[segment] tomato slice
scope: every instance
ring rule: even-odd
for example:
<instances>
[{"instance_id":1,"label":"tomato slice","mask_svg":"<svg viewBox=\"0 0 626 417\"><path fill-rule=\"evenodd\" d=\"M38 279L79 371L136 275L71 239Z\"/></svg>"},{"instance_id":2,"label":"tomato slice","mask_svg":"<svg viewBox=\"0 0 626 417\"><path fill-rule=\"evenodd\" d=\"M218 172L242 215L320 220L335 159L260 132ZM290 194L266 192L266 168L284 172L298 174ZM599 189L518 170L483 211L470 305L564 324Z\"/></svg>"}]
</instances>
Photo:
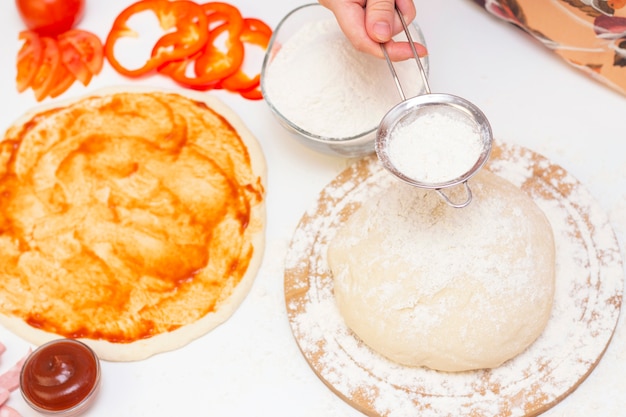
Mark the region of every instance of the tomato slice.
<instances>
[{"instance_id":1,"label":"tomato slice","mask_svg":"<svg viewBox=\"0 0 626 417\"><path fill-rule=\"evenodd\" d=\"M77 79L84 85L87 86L91 81L93 74L85 63L81 58L81 54L71 43L60 41L58 43L61 55L62 65L64 67Z\"/></svg>"},{"instance_id":2,"label":"tomato slice","mask_svg":"<svg viewBox=\"0 0 626 417\"><path fill-rule=\"evenodd\" d=\"M114 21L113 26L106 39L104 49L105 55L113 67L121 74L131 77L137 77L142 76L156 69L169 61L182 60L202 49L208 38L208 29L207 20L201 6L191 1L185 0L172 1L166 0L141 0L132 4L121 12ZM118 39L129 36L139 36L136 32L127 26L127 22L132 16L145 11L151 11L157 16L160 25L165 33L157 42L152 51L152 55L142 67L133 69L127 68L118 61L114 53L114 48Z\"/></svg>"},{"instance_id":3,"label":"tomato slice","mask_svg":"<svg viewBox=\"0 0 626 417\"><path fill-rule=\"evenodd\" d=\"M48 94L54 83L54 75L58 67L61 63L60 51L57 43L55 39L47 37L41 37L43 53L42 60L39 66L38 70L30 84L35 94L35 98L39 101L43 100Z\"/></svg>"},{"instance_id":4,"label":"tomato slice","mask_svg":"<svg viewBox=\"0 0 626 417\"><path fill-rule=\"evenodd\" d=\"M59 45L62 48L70 44L74 49L78 51L80 58L92 74L96 75L100 73L102 69L104 60L103 53L103 45L98 36L90 32L78 29L72 29L58 36Z\"/></svg>"},{"instance_id":5,"label":"tomato slice","mask_svg":"<svg viewBox=\"0 0 626 417\"><path fill-rule=\"evenodd\" d=\"M27 89L35 77L43 58L43 48L41 40L38 34L32 31L24 31L19 34L19 39L24 41L18 53L17 62L17 75L16 77L17 91L21 93Z\"/></svg>"},{"instance_id":6,"label":"tomato slice","mask_svg":"<svg viewBox=\"0 0 626 417\"><path fill-rule=\"evenodd\" d=\"M53 98L57 97L66 91L75 82L76 78L72 72L64 65L58 65L54 75L54 82L49 91L48 94L49 97Z\"/></svg>"}]
</instances>

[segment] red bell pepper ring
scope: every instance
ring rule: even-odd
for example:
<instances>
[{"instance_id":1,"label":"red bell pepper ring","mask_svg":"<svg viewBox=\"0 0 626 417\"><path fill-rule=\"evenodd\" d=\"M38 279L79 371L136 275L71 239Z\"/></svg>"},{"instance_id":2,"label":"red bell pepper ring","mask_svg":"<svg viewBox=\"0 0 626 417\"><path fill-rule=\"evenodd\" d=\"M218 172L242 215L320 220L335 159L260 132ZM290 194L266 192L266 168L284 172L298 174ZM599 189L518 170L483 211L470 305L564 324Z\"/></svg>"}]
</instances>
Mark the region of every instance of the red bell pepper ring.
<instances>
[{"instance_id":1,"label":"red bell pepper ring","mask_svg":"<svg viewBox=\"0 0 626 417\"><path fill-rule=\"evenodd\" d=\"M244 46L240 39L240 36L244 28L244 20L240 12L236 7L226 3L218 2L210 2L201 5L206 14L209 26L218 23L216 27L210 29L209 40L206 45L203 52L195 62L194 69L195 73L199 77L209 72L215 72L220 74L221 79L236 72L243 63L244 55ZM218 37L226 31L228 36L225 42L226 52L223 52L215 43Z\"/></svg>"},{"instance_id":2,"label":"red bell pepper ring","mask_svg":"<svg viewBox=\"0 0 626 417\"><path fill-rule=\"evenodd\" d=\"M265 35L270 38L272 34L272 29L264 22L258 19L254 18L245 18L244 21L245 26L251 30L255 32L259 32Z\"/></svg>"},{"instance_id":3,"label":"red bell pepper ring","mask_svg":"<svg viewBox=\"0 0 626 417\"><path fill-rule=\"evenodd\" d=\"M244 59L244 46L239 37L240 33L232 34L230 23L224 23L210 31L209 40L202 53L195 62L194 70L199 79L209 76L212 80L216 82L236 72L242 64ZM216 45L216 40L223 32L228 32L229 35L225 42L225 51Z\"/></svg>"},{"instance_id":4,"label":"red bell pepper ring","mask_svg":"<svg viewBox=\"0 0 626 417\"><path fill-rule=\"evenodd\" d=\"M231 27L230 31L235 37L243 30L244 20L238 8L230 4L221 2L209 2L201 5L202 9L203 9L208 20L209 26L214 23L221 22L228 23ZM209 29L213 29L210 26Z\"/></svg>"},{"instance_id":5,"label":"red bell pepper ring","mask_svg":"<svg viewBox=\"0 0 626 417\"><path fill-rule=\"evenodd\" d=\"M263 96L262 92L258 86L248 90L243 90L238 92L241 97L251 100L259 100L263 99Z\"/></svg>"},{"instance_id":6,"label":"red bell pepper ring","mask_svg":"<svg viewBox=\"0 0 626 417\"><path fill-rule=\"evenodd\" d=\"M250 77L240 68L237 72L223 79L221 83L221 87L227 90L240 93L243 97L251 99L261 99L259 87L260 83L260 74L256 74L254 77ZM246 18L244 21L244 28L241 34L240 38L242 42L256 45L264 49L268 47L269 42L272 32L271 28L261 21L257 19L252 19Z\"/></svg>"},{"instance_id":7,"label":"red bell pepper ring","mask_svg":"<svg viewBox=\"0 0 626 417\"><path fill-rule=\"evenodd\" d=\"M244 27L244 20L237 8L226 3L216 2L210 2L201 5L207 18L207 24L210 29L206 44L200 52L180 61L171 61L158 68L159 72L168 75L176 82L186 87L199 90L208 90L216 87L221 80L237 71L243 63L244 55L244 46L239 37ZM217 40L226 34L225 48L220 48L217 44Z\"/></svg>"},{"instance_id":8,"label":"red bell pepper ring","mask_svg":"<svg viewBox=\"0 0 626 417\"><path fill-rule=\"evenodd\" d=\"M206 16L201 6L191 1L185 0L172 1L166 0L141 0L132 4L121 12L115 20L105 42L105 54L110 63L120 74L132 77L138 77L153 71L167 62L184 59L202 49L208 38L208 26ZM161 28L167 33L158 40L153 49L150 57L142 67L134 69L126 68L115 58L114 49L117 40L124 37L135 37L140 36L126 24L132 16L146 11L152 12L157 16Z\"/></svg>"}]
</instances>

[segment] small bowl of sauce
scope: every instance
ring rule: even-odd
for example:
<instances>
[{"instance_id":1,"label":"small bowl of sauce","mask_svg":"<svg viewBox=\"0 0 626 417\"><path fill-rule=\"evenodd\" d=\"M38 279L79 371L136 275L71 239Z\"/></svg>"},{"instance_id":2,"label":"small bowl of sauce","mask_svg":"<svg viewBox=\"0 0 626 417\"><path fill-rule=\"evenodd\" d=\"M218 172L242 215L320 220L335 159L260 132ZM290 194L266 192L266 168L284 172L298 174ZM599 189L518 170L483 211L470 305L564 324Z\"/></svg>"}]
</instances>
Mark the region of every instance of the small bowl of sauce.
<instances>
[{"instance_id":1,"label":"small bowl of sauce","mask_svg":"<svg viewBox=\"0 0 626 417\"><path fill-rule=\"evenodd\" d=\"M100 364L97 356L90 347L79 341L71 339L59 339L44 344L32 352L23 365L20 376L20 387L23 397L28 405L41 414L49 416L61 416L65 417L76 416L83 412L93 403L100 384Z\"/></svg>"}]
</instances>

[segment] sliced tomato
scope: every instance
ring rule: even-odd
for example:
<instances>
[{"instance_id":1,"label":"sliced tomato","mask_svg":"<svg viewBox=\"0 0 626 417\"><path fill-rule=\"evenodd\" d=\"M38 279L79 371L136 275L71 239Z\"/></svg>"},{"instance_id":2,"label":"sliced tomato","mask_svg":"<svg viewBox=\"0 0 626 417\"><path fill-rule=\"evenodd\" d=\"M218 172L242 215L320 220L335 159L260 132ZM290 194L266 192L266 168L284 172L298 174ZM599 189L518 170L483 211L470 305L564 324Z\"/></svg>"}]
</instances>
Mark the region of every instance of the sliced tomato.
<instances>
[{"instance_id":1,"label":"sliced tomato","mask_svg":"<svg viewBox=\"0 0 626 417\"><path fill-rule=\"evenodd\" d=\"M96 75L100 73L102 69L104 60L103 53L103 45L98 36L90 32L78 29L72 29L58 36L59 45L62 49L67 45L71 45L79 54L82 61L93 75Z\"/></svg>"},{"instance_id":2,"label":"sliced tomato","mask_svg":"<svg viewBox=\"0 0 626 417\"><path fill-rule=\"evenodd\" d=\"M76 81L76 77L69 71L65 65L58 65L57 69L54 75L54 82L49 91L48 96L52 98L58 97L60 95L70 88L72 84Z\"/></svg>"},{"instance_id":3,"label":"sliced tomato","mask_svg":"<svg viewBox=\"0 0 626 417\"><path fill-rule=\"evenodd\" d=\"M43 56L37 72L30 85L35 94L35 98L39 101L43 100L49 93L54 83L54 75L56 72L58 67L61 63L60 51L57 43L55 39L47 37L41 37Z\"/></svg>"},{"instance_id":4,"label":"sliced tomato","mask_svg":"<svg viewBox=\"0 0 626 417\"><path fill-rule=\"evenodd\" d=\"M18 53L17 62L17 75L16 77L17 91L21 93L27 89L35 77L43 58L43 49L41 40L38 34L32 31L24 31L19 34L19 39L24 41Z\"/></svg>"},{"instance_id":5,"label":"sliced tomato","mask_svg":"<svg viewBox=\"0 0 626 417\"><path fill-rule=\"evenodd\" d=\"M91 81L93 74L85 63L81 58L80 52L71 44L67 42L63 42L59 41L58 43L61 56L62 65L78 80L84 85L87 86Z\"/></svg>"}]
</instances>

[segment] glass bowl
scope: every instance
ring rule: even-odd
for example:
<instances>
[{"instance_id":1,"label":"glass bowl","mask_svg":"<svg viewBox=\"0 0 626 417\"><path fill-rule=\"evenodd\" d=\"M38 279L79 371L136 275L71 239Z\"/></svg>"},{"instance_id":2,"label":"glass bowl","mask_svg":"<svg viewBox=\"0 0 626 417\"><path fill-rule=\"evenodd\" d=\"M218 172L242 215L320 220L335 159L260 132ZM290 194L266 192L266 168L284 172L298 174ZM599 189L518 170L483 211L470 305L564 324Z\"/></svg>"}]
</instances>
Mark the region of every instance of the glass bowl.
<instances>
[{"instance_id":1,"label":"glass bowl","mask_svg":"<svg viewBox=\"0 0 626 417\"><path fill-rule=\"evenodd\" d=\"M342 33L332 12L316 2L295 8L281 20L275 29L264 57L261 73L261 87L266 103L279 122L297 141L318 152L343 157L359 157L375 152L376 131L384 115L402 100L386 61L357 51ZM422 94L426 91L414 58L398 63L394 63L407 98ZM424 43L424 39L419 27L414 23L409 25L413 40ZM428 70L428 57L421 59L424 69ZM407 39L403 32L394 39Z\"/></svg>"},{"instance_id":2,"label":"glass bowl","mask_svg":"<svg viewBox=\"0 0 626 417\"><path fill-rule=\"evenodd\" d=\"M99 359L93 350L85 344L77 340L71 339L56 339L42 345L33 351L26 360L21 370L19 383L23 398L27 404L41 415L52 417L75 417L85 412L94 402L100 386L101 369Z\"/></svg>"}]
</instances>

